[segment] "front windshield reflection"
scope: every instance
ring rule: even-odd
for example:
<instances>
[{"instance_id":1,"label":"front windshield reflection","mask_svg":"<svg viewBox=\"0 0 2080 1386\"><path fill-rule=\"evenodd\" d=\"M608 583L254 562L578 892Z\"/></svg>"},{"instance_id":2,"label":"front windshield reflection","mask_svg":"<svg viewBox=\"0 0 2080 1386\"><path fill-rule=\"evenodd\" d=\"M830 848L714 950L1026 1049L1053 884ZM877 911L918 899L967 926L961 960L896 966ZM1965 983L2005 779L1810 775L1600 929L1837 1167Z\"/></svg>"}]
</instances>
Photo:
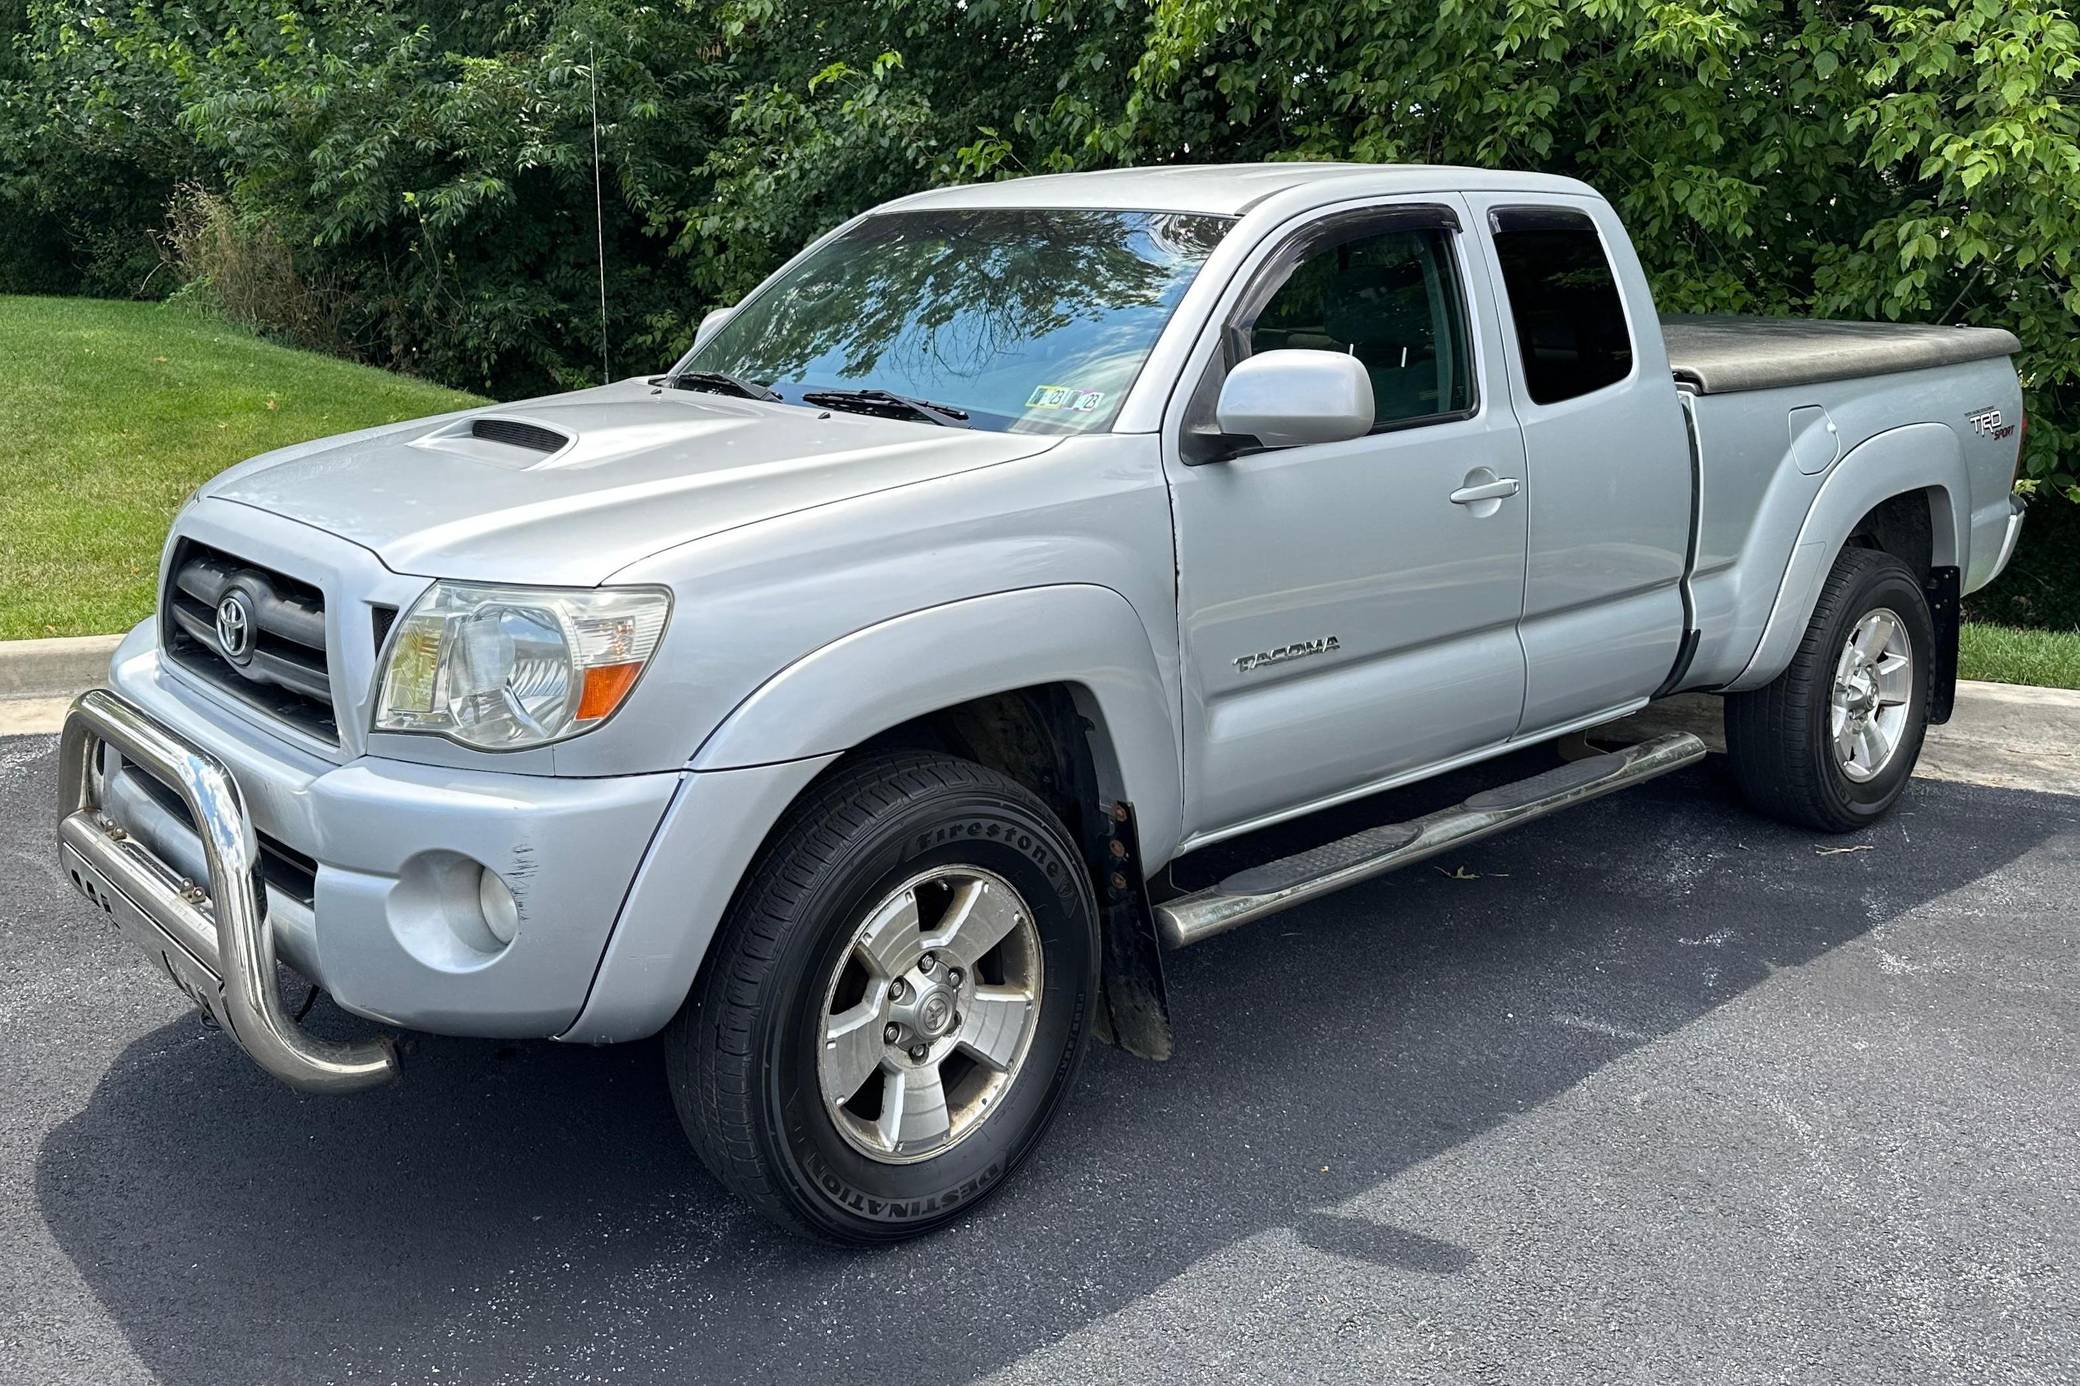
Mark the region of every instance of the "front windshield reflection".
<instances>
[{"instance_id":1,"label":"front windshield reflection","mask_svg":"<svg viewBox=\"0 0 2080 1386\"><path fill-rule=\"evenodd\" d=\"M690 357L685 370L720 372L773 389L788 403L808 392L873 388L963 410L974 428L1077 433L1107 427L1183 292L1231 223L1228 218L1170 213L1033 209L889 212L871 217L820 249L748 301Z\"/></svg>"}]
</instances>

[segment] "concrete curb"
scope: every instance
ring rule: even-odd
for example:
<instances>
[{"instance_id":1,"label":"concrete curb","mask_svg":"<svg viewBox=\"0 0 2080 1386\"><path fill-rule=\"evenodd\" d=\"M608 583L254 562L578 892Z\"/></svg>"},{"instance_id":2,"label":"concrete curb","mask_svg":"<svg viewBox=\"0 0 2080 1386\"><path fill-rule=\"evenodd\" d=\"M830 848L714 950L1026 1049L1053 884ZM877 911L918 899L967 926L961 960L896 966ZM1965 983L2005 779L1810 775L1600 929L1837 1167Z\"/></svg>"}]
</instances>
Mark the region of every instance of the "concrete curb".
<instances>
[{"instance_id":1,"label":"concrete curb","mask_svg":"<svg viewBox=\"0 0 2080 1386\"><path fill-rule=\"evenodd\" d=\"M0 699L33 698L67 698L104 681L111 657L123 636L110 635L0 642Z\"/></svg>"},{"instance_id":2,"label":"concrete curb","mask_svg":"<svg viewBox=\"0 0 2080 1386\"><path fill-rule=\"evenodd\" d=\"M2080 690L2035 687L1965 680L1959 680L1959 699L1968 694L1973 698L2027 706L2044 706L2080 710Z\"/></svg>"},{"instance_id":3,"label":"concrete curb","mask_svg":"<svg viewBox=\"0 0 2080 1386\"><path fill-rule=\"evenodd\" d=\"M64 697L26 697L22 698L0 698L0 738L19 735L45 735L59 731L72 699Z\"/></svg>"},{"instance_id":4,"label":"concrete curb","mask_svg":"<svg viewBox=\"0 0 2080 1386\"><path fill-rule=\"evenodd\" d=\"M1915 776L2080 796L2080 692L1960 680L1952 719L1945 725L1930 727ZM1724 751L1722 704L1712 695L1686 693L1591 733L1597 740L1637 740L1668 731L1688 731L1700 735L1713 751Z\"/></svg>"}]
</instances>

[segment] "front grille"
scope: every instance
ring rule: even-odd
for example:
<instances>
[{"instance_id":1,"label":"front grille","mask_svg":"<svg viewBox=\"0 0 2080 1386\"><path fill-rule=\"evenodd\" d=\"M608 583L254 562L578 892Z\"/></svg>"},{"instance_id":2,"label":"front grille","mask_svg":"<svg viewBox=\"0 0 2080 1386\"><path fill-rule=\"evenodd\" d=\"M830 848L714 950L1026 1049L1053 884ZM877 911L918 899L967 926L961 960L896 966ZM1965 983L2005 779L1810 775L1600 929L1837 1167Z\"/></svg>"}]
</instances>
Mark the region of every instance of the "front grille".
<instances>
[{"instance_id":1,"label":"front grille","mask_svg":"<svg viewBox=\"0 0 2080 1386\"><path fill-rule=\"evenodd\" d=\"M161 606L162 643L167 655L184 668L307 733L336 744L338 732L329 675L323 593L310 583L186 538L176 548Z\"/></svg>"}]
</instances>

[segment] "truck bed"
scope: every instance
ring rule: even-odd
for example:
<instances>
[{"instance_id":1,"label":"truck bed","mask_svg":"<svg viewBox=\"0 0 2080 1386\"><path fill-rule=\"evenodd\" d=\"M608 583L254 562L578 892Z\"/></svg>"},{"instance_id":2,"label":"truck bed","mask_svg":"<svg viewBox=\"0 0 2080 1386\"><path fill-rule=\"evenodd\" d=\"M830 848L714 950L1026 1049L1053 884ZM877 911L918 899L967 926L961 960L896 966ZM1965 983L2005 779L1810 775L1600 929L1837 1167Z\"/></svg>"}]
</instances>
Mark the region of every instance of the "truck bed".
<instances>
[{"instance_id":1,"label":"truck bed","mask_svg":"<svg viewBox=\"0 0 2080 1386\"><path fill-rule=\"evenodd\" d=\"M1723 315L1666 315L1660 320L1672 371L1679 384L1699 394L1724 394L1904 372L2011 355L2021 347L2015 335L2002 329Z\"/></svg>"},{"instance_id":2,"label":"truck bed","mask_svg":"<svg viewBox=\"0 0 2080 1386\"><path fill-rule=\"evenodd\" d=\"M1719 687L1745 674L1777 604L1779 575L1801 593L1819 581L1834 552L1829 544L1797 548L1797 539L1841 461L1884 434L1893 450L1868 465L1882 475L1844 484L1867 508L1893 490L1883 474L1916 459L1949 460L1940 473L1918 472L1916 486L1941 485L1940 539L1931 551L1958 555L1964 592L1994 575L2012 511L2009 500L2022 400L2008 355L2019 348L2013 334L1994 329L1729 317L1670 317L1663 328L1677 389L1689 414L1698 491L1690 590L1699 643L1689 676L1700 686ZM1993 432L1973 425L1991 415ZM1857 517L1834 517L1844 529Z\"/></svg>"}]
</instances>

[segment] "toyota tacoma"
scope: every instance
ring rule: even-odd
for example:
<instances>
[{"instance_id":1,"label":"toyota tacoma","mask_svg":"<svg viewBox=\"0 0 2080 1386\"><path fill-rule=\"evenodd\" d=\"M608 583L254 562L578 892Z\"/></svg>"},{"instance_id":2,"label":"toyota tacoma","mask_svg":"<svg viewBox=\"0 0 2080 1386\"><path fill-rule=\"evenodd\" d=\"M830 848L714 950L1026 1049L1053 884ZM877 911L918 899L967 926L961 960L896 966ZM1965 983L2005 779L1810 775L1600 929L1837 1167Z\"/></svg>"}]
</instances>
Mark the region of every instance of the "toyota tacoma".
<instances>
[{"instance_id":1,"label":"toyota tacoma","mask_svg":"<svg viewBox=\"0 0 2080 1386\"><path fill-rule=\"evenodd\" d=\"M929 1231L995 1191L1040 1141L1093 1034L1151 1058L1171 1049L1164 952L1700 758L1703 744L1680 732L1567 759L1444 808L1181 887L1194 853L1257 829L1609 722L1683 690L1723 696L1730 772L1757 810L1823 832L1857 829L1891 810L1953 692L1959 597L1991 581L2016 545L2023 417L2011 334L1991 328L1662 316L1612 205L1568 178L1468 169L1285 163L1108 171L924 191L836 227L702 329L669 372L288 447L225 471L178 512L163 552L158 611L122 641L106 685L76 702L62 738L59 856L79 891L267 1072L305 1091L351 1092L395 1077L397 1030L594 1044L656 1036L690 1142L725 1186L791 1229L862 1244ZM293 972L369 1024L360 1040L317 1035L295 1014Z\"/></svg>"}]
</instances>

